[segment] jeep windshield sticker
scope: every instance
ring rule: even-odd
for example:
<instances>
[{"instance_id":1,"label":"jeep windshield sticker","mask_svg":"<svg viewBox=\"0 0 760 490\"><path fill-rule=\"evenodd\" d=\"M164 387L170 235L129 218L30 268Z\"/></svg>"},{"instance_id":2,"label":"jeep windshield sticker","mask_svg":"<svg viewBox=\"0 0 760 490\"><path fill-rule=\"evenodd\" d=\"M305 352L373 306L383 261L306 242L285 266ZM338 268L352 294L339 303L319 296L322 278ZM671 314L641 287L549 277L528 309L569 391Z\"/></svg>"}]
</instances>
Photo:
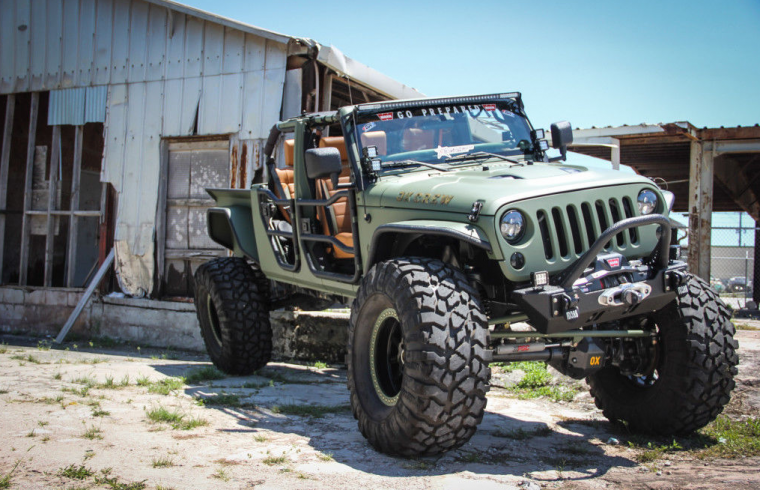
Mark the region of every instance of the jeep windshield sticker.
<instances>
[{"instance_id":1,"label":"jeep windshield sticker","mask_svg":"<svg viewBox=\"0 0 760 490\"><path fill-rule=\"evenodd\" d=\"M377 114L377 115L381 121L388 121L393 119L393 113L379 113L381 114Z\"/></svg>"},{"instance_id":2,"label":"jeep windshield sticker","mask_svg":"<svg viewBox=\"0 0 760 490\"><path fill-rule=\"evenodd\" d=\"M483 104L483 108L487 111L495 111L496 109L496 104Z\"/></svg>"},{"instance_id":3,"label":"jeep windshield sticker","mask_svg":"<svg viewBox=\"0 0 760 490\"><path fill-rule=\"evenodd\" d=\"M375 122L371 122L362 126L362 130L363 132L367 132L374 128L376 125L376 123Z\"/></svg>"},{"instance_id":4,"label":"jeep windshield sticker","mask_svg":"<svg viewBox=\"0 0 760 490\"><path fill-rule=\"evenodd\" d=\"M445 157L449 157L456 154L466 153L474 149L474 145L463 145L459 146L444 147L438 146L435 150L438 159Z\"/></svg>"},{"instance_id":5,"label":"jeep windshield sticker","mask_svg":"<svg viewBox=\"0 0 760 490\"><path fill-rule=\"evenodd\" d=\"M441 115L469 113L473 115L482 111L493 112L497 110L497 104L480 104L476 105L457 105L436 107L418 108L412 108L393 112L379 113L375 115L382 121L389 121L394 119L400 119L411 118L417 116L426 116Z\"/></svg>"}]
</instances>

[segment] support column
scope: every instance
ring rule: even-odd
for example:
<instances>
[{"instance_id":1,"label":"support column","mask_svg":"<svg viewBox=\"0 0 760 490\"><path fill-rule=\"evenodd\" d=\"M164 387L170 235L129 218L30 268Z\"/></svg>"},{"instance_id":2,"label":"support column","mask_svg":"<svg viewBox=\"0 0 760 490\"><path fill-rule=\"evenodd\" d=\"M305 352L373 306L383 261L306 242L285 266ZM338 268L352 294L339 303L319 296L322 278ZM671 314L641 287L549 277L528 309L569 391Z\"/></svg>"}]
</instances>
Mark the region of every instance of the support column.
<instances>
[{"instance_id":1,"label":"support column","mask_svg":"<svg viewBox=\"0 0 760 490\"><path fill-rule=\"evenodd\" d=\"M690 271L708 282L710 278L711 246L711 225L713 194L713 165L714 155L712 149L705 151L703 143L699 141L691 142L689 183L690 187L689 202L689 256L688 261Z\"/></svg>"},{"instance_id":2,"label":"support column","mask_svg":"<svg viewBox=\"0 0 760 490\"><path fill-rule=\"evenodd\" d=\"M4 256L4 246L7 198L9 168L10 154L10 150L15 107L15 95L9 94L7 98L2 140L2 148L0 151L0 285L2 283Z\"/></svg>"},{"instance_id":3,"label":"support column","mask_svg":"<svg viewBox=\"0 0 760 490\"><path fill-rule=\"evenodd\" d=\"M754 261L752 286L753 290L752 296L756 304L760 305L760 220L756 220L755 223Z\"/></svg>"}]
</instances>

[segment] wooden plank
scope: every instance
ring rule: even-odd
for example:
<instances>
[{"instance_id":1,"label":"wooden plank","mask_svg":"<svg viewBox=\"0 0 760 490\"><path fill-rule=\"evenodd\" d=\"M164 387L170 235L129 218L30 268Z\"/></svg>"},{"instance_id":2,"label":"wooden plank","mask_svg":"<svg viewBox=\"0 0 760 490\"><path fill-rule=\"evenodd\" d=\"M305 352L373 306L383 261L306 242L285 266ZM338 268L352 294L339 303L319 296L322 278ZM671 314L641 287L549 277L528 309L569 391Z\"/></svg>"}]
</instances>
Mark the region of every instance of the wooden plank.
<instances>
[{"instance_id":1,"label":"wooden plank","mask_svg":"<svg viewBox=\"0 0 760 490\"><path fill-rule=\"evenodd\" d=\"M48 182L48 189L47 222L44 273L44 287L52 287L52 274L54 250L55 226L56 217L52 216L50 213L55 210L57 202L57 193L59 176L58 172L61 158L60 151L60 125L53 126L49 177Z\"/></svg>"},{"instance_id":2,"label":"wooden plank","mask_svg":"<svg viewBox=\"0 0 760 490\"><path fill-rule=\"evenodd\" d=\"M160 298L163 294L165 275L165 260L167 196L168 182L169 152L169 142L166 140L162 140L160 146L160 151L158 196L155 233L156 233L156 256L157 264L155 291Z\"/></svg>"},{"instance_id":3,"label":"wooden plank","mask_svg":"<svg viewBox=\"0 0 760 490\"><path fill-rule=\"evenodd\" d=\"M85 292L76 307L54 341L61 344L76 320L79 316L86 305L95 289L102 280L114 262L114 249L111 249L111 251L93 279L88 286Z\"/></svg>"},{"instance_id":4,"label":"wooden plank","mask_svg":"<svg viewBox=\"0 0 760 490\"><path fill-rule=\"evenodd\" d=\"M31 209L33 169L39 100L39 92L33 92L31 96L29 126L27 148L24 201L24 205L23 209L24 213ZM19 269L19 285L23 286L27 285L27 276L30 236L31 234L31 218L24 214L22 222L22 230L20 254Z\"/></svg>"},{"instance_id":5,"label":"wooden plank","mask_svg":"<svg viewBox=\"0 0 760 490\"><path fill-rule=\"evenodd\" d=\"M0 211L6 211L7 197L10 151L15 105L15 95L11 94L6 98L6 107L2 145L2 149L0 152ZM5 222L6 218L5 213L0 213L0 284L2 284L2 276L4 257L4 248Z\"/></svg>"},{"instance_id":6,"label":"wooden plank","mask_svg":"<svg viewBox=\"0 0 760 490\"><path fill-rule=\"evenodd\" d=\"M70 211L79 211L80 199L80 187L83 133L83 126L75 126L74 155L71 188ZM76 268L76 260L78 229L78 219L77 215L73 214L69 218L69 228L67 254L67 274L66 283L67 287L75 287L74 283Z\"/></svg>"}]
</instances>

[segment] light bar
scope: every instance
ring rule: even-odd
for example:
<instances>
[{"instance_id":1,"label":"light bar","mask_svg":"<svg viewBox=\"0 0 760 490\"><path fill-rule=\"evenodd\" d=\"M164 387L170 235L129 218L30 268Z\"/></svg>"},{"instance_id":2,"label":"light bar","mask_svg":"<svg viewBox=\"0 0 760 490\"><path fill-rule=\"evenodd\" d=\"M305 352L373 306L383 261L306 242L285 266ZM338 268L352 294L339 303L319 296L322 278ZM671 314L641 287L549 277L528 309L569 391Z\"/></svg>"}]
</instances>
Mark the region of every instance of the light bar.
<instances>
[{"instance_id":1,"label":"light bar","mask_svg":"<svg viewBox=\"0 0 760 490\"><path fill-rule=\"evenodd\" d=\"M512 99L516 100L521 98L520 92L511 92L513 93L493 94L472 96L437 98L412 99L379 103L361 104L356 107L361 111L390 110L401 108L448 104L461 104L472 103L502 99Z\"/></svg>"}]
</instances>

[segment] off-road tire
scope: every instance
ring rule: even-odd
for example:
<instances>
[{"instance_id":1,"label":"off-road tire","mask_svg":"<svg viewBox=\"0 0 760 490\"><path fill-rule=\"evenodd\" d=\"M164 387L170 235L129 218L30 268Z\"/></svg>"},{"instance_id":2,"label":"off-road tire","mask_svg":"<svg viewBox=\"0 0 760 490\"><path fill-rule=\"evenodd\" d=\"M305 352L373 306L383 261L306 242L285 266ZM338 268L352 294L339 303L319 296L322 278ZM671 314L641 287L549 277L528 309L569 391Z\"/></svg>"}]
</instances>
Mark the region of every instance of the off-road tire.
<instances>
[{"instance_id":1,"label":"off-road tire","mask_svg":"<svg viewBox=\"0 0 760 490\"><path fill-rule=\"evenodd\" d=\"M262 272L254 270L243 258L229 257L215 259L200 265L195 274L195 300L197 316L201 327L201 331L209 356L216 367L226 373L236 375L248 375L266 365L271 358L272 346L272 333L269 317L269 284Z\"/></svg>"},{"instance_id":2,"label":"off-road tire","mask_svg":"<svg viewBox=\"0 0 760 490\"><path fill-rule=\"evenodd\" d=\"M387 454L412 456L436 454L461 446L470 439L483 417L490 374L487 361L488 327L479 296L462 272L437 260L422 258L400 258L375 265L363 279L351 310L347 356L348 378L352 410L361 432L376 449ZM370 338L380 312L389 308L395 311L403 340L400 389L395 404L390 406L383 402L373 384L370 362Z\"/></svg>"},{"instance_id":3,"label":"off-road tire","mask_svg":"<svg viewBox=\"0 0 760 490\"><path fill-rule=\"evenodd\" d=\"M633 379L621 375L617 368L609 366L586 378L597 406L610 421L627 423L630 430L661 435L684 435L699 429L715 419L729 401L738 364L737 343L733 337L735 332L728 309L708 283L697 277L689 276L687 282L678 289L677 300L651 318L658 327L657 366L658 379L650 386L638 386Z\"/></svg>"}]
</instances>

